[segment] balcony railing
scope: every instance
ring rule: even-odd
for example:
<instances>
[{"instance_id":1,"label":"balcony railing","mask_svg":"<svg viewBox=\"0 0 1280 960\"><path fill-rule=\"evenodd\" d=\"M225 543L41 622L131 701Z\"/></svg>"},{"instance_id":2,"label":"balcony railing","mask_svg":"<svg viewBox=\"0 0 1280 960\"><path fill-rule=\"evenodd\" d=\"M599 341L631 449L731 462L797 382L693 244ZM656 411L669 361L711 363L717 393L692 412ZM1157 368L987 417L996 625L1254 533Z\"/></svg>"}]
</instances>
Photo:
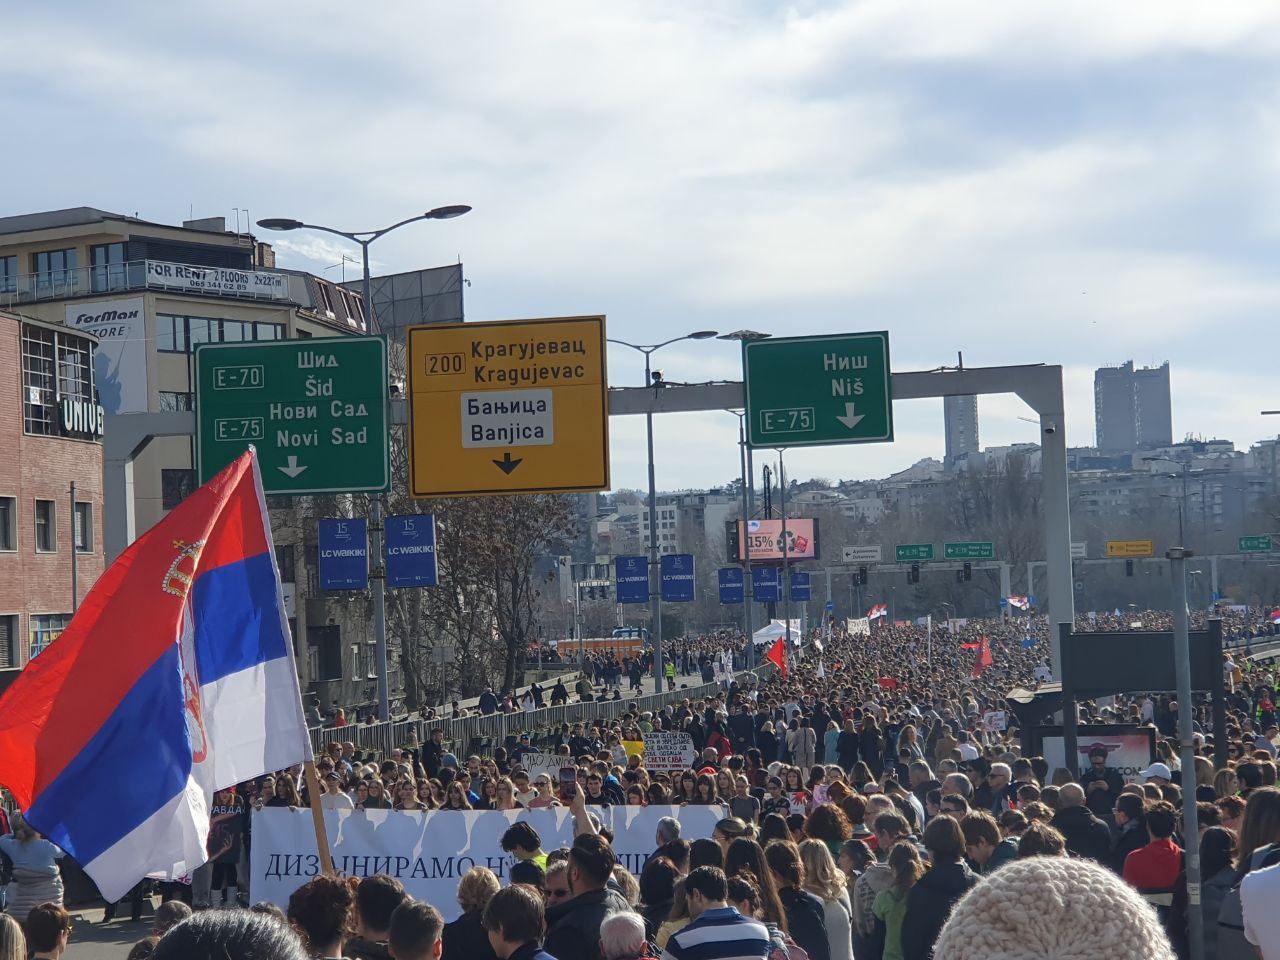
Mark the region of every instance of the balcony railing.
<instances>
[{"instance_id":1,"label":"balcony railing","mask_svg":"<svg viewBox=\"0 0 1280 960\"><path fill-rule=\"evenodd\" d=\"M173 263L150 260L136 260L117 264L86 266L13 276L0 276L0 307L11 307L24 303L65 299L75 297L150 289L220 297L255 300L292 300L289 274L261 269L248 270Z\"/></svg>"}]
</instances>

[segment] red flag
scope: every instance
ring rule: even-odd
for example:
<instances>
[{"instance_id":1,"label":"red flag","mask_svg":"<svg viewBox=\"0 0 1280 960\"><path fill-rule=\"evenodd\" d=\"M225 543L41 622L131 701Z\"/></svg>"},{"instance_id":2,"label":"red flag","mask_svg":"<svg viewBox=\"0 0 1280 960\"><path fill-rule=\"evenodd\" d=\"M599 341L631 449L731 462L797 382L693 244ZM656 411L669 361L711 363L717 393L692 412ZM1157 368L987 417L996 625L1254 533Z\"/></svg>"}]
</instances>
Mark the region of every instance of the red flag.
<instances>
[{"instance_id":1,"label":"red flag","mask_svg":"<svg viewBox=\"0 0 1280 960\"><path fill-rule=\"evenodd\" d=\"M977 650L980 648L980 644L977 642L965 642L960 645L962 650Z\"/></svg>"},{"instance_id":2,"label":"red flag","mask_svg":"<svg viewBox=\"0 0 1280 960\"><path fill-rule=\"evenodd\" d=\"M766 656L767 660L777 665L781 673L783 680L787 679L788 673L785 651L785 644L780 636L771 647Z\"/></svg>"},{"instance_id":3,"label":"red flag","mask_svg":"<svg viewBox=\"0 0 1280 960\"><path fill-rule=\"evenodd\" d=\"M893 691L897 689L899 685L899 683L896 679L888 677L882 677L878 679L878 684L881 689L888 691Z\"/></svg>"},{"instance_id":4,"label":"red flag","mask_svg":"<svg viewBox=\"0 0 1280 960\"><path fill-rule=\"evenodd\" d=\"M979 652L976 658L972 677L977 678L981 677L986 667L992 666L993 658L990 648L988 639L986 635L982 635L979 646Z\"/></svg>"}]
</instances>

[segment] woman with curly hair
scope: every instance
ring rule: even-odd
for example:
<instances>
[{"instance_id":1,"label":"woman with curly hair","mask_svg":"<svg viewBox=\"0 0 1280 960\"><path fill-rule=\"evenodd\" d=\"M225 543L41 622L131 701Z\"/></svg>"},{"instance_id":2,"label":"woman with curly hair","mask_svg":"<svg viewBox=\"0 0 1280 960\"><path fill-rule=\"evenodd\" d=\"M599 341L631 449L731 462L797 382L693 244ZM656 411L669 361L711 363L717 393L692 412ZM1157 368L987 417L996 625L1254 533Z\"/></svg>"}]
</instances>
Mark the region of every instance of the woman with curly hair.
<instances>
[{"instance_id":1,"label":"woman with curly hair","mask_svg":"<svg viewBox=\"0 0 1280 960\"><path fill-rule=\"evenodd\" d=\"M847 877L837 866L826 844L818 839L806 839L799 844L799 851L804 870L804 889L821 901L831 960L853 960L852 933L852 905L847 888Z\"/></svg>"},{"instance_id":2,"label":"woman with curly hair","mask_svg":"<svg viewBox=\"0 0 1280 960\"><path fill-rule=\"evenodd\" d=\"M352 936L355 895L353 887L336 877L320 876L307 882L290 896L286 913L289 922L298 931L311 957L341 957L347 939Z\"/></svg>"},{"instance_id":3,"label":"woman with curly hair","mask_svg":"<svg viewBox=\"0 0 1280 960\"><path fill-rule=\"evenodd\" d=\"M458 918L444 925L441 937L442 943L441 960L497 960L482 922L485 909L494 895L501 887L494 873L485 867L474 867L463 876L458 885L457 901L463 912Z\"/></svg>"},{"instance_id":4,"label":"woman with curly hair","mask_svg":"<svg viewBox=\"0 0 1280 960\"><path fill-rule=\"evenodd\" d=\"M852 838L853 828L842 809L831 803L825 803L814 808L805 822L804 836L825 843L832 856L838 856L844 842Z\"/></svg>"}]
</instances>

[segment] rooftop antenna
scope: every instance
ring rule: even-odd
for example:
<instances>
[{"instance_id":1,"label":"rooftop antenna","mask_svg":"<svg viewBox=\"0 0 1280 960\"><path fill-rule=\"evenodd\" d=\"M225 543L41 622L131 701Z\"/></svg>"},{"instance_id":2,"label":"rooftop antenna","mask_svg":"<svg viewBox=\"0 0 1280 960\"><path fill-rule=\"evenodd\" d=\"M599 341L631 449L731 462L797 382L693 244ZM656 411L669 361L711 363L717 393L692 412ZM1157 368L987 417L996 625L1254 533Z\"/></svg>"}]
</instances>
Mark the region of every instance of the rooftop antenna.
<instances>
[{"instance_id":1,"label":"rooftop antenna","mask_svg":"<svg viewBox=\"0 0 1280 960\"><path fill-rule=\"evenodd\" d=\"M961 350L957 352L958 362L957 371L963 371L963 354Z\"/></svg>"}]
</instances>

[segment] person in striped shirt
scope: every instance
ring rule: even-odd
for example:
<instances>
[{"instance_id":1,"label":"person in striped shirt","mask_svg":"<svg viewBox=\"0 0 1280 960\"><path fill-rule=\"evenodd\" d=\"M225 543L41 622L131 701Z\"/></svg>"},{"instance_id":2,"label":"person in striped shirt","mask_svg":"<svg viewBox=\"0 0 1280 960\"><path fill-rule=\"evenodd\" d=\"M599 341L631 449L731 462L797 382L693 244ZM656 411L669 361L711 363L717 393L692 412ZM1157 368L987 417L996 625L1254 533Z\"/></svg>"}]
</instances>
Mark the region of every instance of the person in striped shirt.
<instances>
[{"instance_id":1,"label":"person in striped shirt","mask_svg":"<svg viewBox=\"0 0 1280 960\"><path fill-rule=\"evenodd\" d=\"M691 871L685 879L684 885L691 922L669 938L660 960L766 960L770 950L770 934L765 925L753 918L745 917L727 903L727 881L724 872L717 867L705 866Z\"/></svg>"}]
</instances>

